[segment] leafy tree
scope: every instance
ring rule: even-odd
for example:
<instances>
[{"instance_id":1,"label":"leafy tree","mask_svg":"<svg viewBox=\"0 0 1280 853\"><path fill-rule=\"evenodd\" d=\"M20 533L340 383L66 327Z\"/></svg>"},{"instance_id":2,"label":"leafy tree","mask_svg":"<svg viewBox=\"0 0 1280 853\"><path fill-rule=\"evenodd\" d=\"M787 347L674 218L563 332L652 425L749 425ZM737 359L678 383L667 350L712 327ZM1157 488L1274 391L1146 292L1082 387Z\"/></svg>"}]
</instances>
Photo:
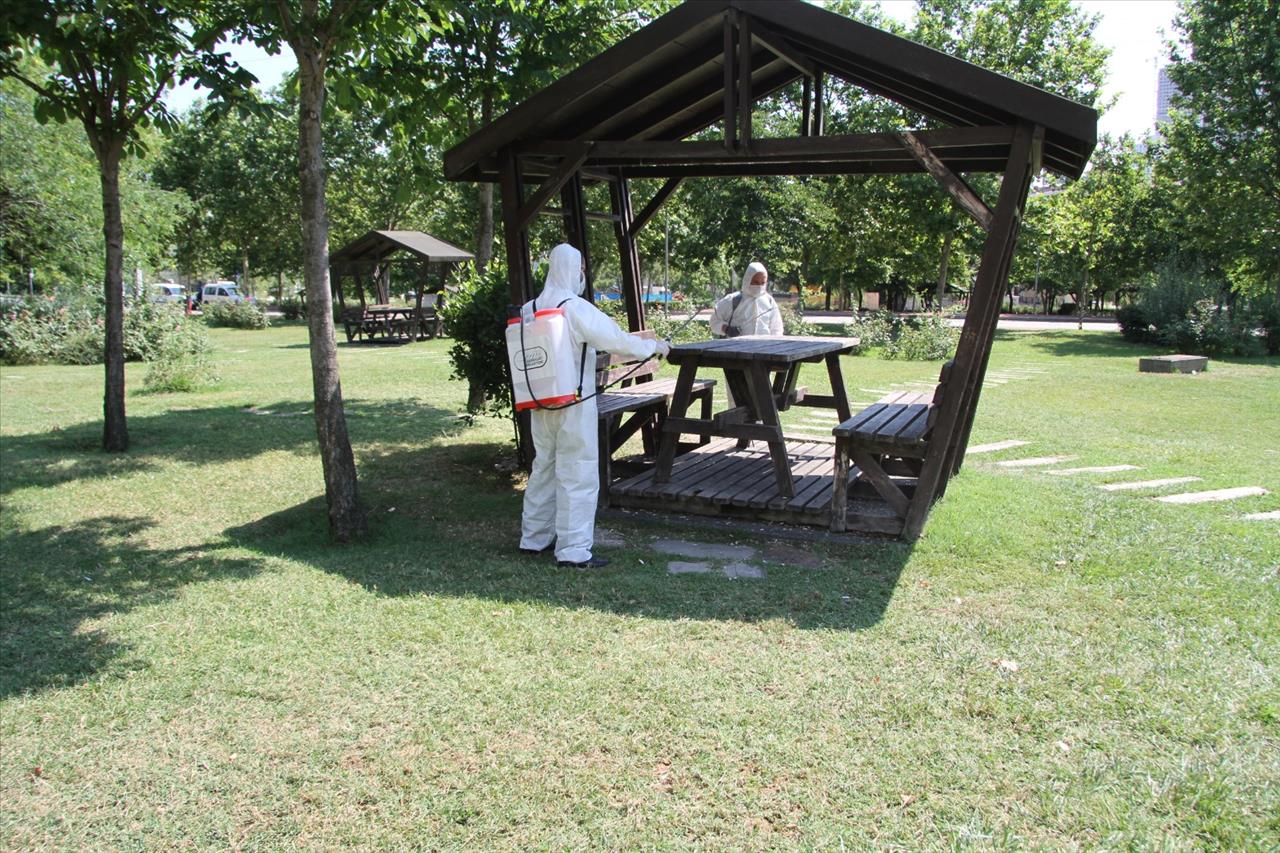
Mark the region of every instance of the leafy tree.
<instances>
[{"instance_id":1,"label":"leafy tree","mask_svg":"<svg viewBox=\"0 0 1280 853\"><path fill-rule=\"evenodd\" d=\"M153 124L165 127L172 121L159 96L176 81L194 79L213 88L247 75L211 49L219 34L202 23L193 4L183 2L161 3L150 0L11 0L0 22L0 75L18 78L38 94L33 113L39 122L80 120L99 165L105 248L104 294L106 309L104 422L104 449L121 452L129 447L124 395L123 312L124 231L120 185L121 164L127 154L142 150L144 129ZM50 71L42 76L30 76L24 58L34 52Z\"/></svg>"},{"instance_id":2,"label":"leafy tree","mask_svg":"<svg viewBox=\"0 0 1280 853\"><path fill-rule=\"evenodd\" d=\"M1174 24L1182 39L1173 44L1168 74L1179 90L1171 123L1160 128L1164 134L1160 169L1179 190L1171 196L1179 230L1184 233L1187 247L1214 261L1244 293L1274 292L1280 301L1280 26L1280 0L1183 0Z\"/></svg>"},{"instance_id":3,"label":"leafy tree","mask_svg":"<svg viewBox=\"0 0 1280 853\"><path fill-rule=\"evenodd\" d=\"M334 336L329 269L329 227L323 130L327 87L332 72L335 90L349 94L360 69L374 62L396 67L423 32L441 27L442 21L434 8L421 2L392 2L373 7L351 0L229 0L217 7L222 20L235 23L236 33L273 52L288 46L298 62L298 155L304 279L306 288L314 403L314 415L325 483L330 532L339 542L361 536L367 529L367 519L359 501L356 471L346 424Z\"/></svg>"}]
</instances>

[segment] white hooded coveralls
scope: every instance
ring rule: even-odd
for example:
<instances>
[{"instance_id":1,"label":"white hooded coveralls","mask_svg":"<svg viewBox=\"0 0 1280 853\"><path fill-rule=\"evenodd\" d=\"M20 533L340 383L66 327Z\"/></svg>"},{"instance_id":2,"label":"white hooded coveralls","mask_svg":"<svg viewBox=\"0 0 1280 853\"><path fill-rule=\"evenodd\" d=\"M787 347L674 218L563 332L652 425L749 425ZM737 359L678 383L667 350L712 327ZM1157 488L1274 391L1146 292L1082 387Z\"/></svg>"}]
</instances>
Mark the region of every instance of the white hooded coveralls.
<instances>
[{"instance_id":1,"label":"white hooded coveralls","mask_svg":"<svg viewBox=\"0 0 1280 853\"><path fill-rule=\"evenodd\" d=\"M597 349L638 359L655 354L658 342L639 338L624 332L614 321L581 296L585 287L580 252L569 244L560 244L551 251L545 288L534 301L536 309L554 308L562 303L572 347L578 353L586 343L583 396L589 398L563 409L532 409L531 427L535 456L524 497L520 548L541 550L556 541L555 557L560 561L583 562L591 559L599 484L597 414L595 391L595 369Z\"/></svg>"},{"instance_id":2,"label":"white hooded coveralls","mask_svg":"<svg viewBox=\"0 0 1280 853\"><path fill-rule=\"evenodd\" d=\"M727 337L729 327L736 329L736 335L783 335L783 322L775 300L767 289L767 284L754 295L750 283L757 273L768 273L762 263L752 262L744 273L739 292L727 294L716 303L710 325L710 331L714 337ZM739 302L736 311L734 307L735 298Z\"/></svg>"}]
</instances>

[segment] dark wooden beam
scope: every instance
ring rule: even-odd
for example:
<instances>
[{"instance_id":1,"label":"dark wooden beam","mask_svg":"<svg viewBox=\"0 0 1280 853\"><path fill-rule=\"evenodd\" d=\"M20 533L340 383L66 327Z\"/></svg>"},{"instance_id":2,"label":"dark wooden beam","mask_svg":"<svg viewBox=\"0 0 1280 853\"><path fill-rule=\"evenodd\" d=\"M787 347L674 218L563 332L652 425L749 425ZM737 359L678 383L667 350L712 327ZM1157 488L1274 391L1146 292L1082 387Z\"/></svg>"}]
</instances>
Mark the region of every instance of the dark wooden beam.
<instances>
[{"instance_id":1,"label":"dark wooden beam","mask_svg":"<svg viewBox=\"0 0 1280 853\"><path fill-rule=\"evenodd\" d=\"M620 217L615 226L615 235L617 239L621 270L621 287L630 331L641 331L646 327L640 289L641 270L634 237L634 219L632 211L629 180L619 174L618 180L610 184L611 201L614 213Z\"/></svg>"},{"instance_id":2,"label":"dark wooden beam","mask_svg":"<svg viewBox=\"0 0 1280 853\"><path fill-rule=\"evenodd\" d=\"M747 163L757 161L817 158L832 158L855 154L880 153L903 159L912 159L895 132L877 132L820 137L760 138L753 140L752 152L726 152L718 141L627 140L594 142L585 161L586 165L655 165L661 162L682 165L703 162ZM964 127L914 131L915 137L943 158L959 156L976 149L999 149L998 154L1003 160L1014 135L1014 128L1006 127ZM578 142L543 142L522 147L521 154L568 158L584 143Z\"/></svg>"},{"instance_id":3,"label":"dark wooden beam","mask_svg":"<svg viewBox=\"0 0 1280 853\"><path fill-rule=\"evenodd\" d=\"M563 221L566 240L581 252L583 261L586 284L583 297L593 302L593 268L590 255L589 234L585 208L585 202L580 172L576 171L561 189L562 202L564 206Z\"/></svg>"},{"instance_id":4,"label":"dark wooden beam","mask_svg":"<svg viewBox=\"0 0 1280 853\"><path fill-rule=\"evenodd\" d=\"M660 208L665 201L678 187L684 179L680 177L674 177L664 183L638 215L634 219L631 226L631 233L633 237L640 231Z\"/></svg>"},{"instance_id":5,"label":"dark wooden beam","mask_svg":"<svg viewBox=\"0 0 1280 853\"><path fill-rule=\"evenodd\" d=\"M824 136L824 74L820 68L814 76L814 84L812 136L819 137Z\"/></svg>"},{"instance_id":6,"label":"dark wooden beam","mask_svg":"<svg viewBox=\"0 0 1280 853\"><path fill-rule=\"evenodd\" d=\"M751 18L746 15L738 15L738 53L736 69L737 79L738 136L740 148L744 151L750 151L752 137L752 112L753 106L752 83L752 55Z\"/></svg>"},{"instance_id":7,"label":"dark wooden beam","mask_svg":"<svg viewBox=\"0 0 1280 853\"><path fill-rule=\"evenodd\" d=\"M977 193L962 179L944 164L941 159L922 142L916 135L908 130L897 134L902 144L922 166L927 171L934 177L962 208L974 218L984 230L989 231L994 216L991 210Z\"/></svg>"},{"instance_id":8,"label":"dark wooden beam","mask_svg":"<svg viewBox=\"0 0 1280 853\"><path fill-rule=\"evenodd\" d=\"M615 214L595 211L586 211L584 215L589 220L616 222L618 218ZM539 212L540 215L562 217L566 215L566 208L553 206L548 205L543 207Z\"/></svg>"},{"instance_id":9,"label":"dark wooden beam","mask_svg":"<svg viewBox=\"0 0 1280 853\"><path fill-rule=\"evenodd\" d=\"M723 147L732 152L736 147L735 87L737 56L735 49L735 24L736 12L732 9L724 15L723 37Z\"/></svg>"},{"instance_id":10,"label":"dark wooden beam","mask_svg":"<svg viewBox=\"0 0 1280 853\"><path fill-rule=\"evenodd\" d=\"M532 298L531 287L532 274L527 230L519 224L519 214L523 198L523 181L514 152L507 148L498 155L502 169L501 180L501 205L511 304L520 305Z\"/></svg>"},{"instance_id":11,"label":"dark wooden beam","mask_svg":"<svg viewBox=\"0 0 1280 853\"><path fill-rule=\"evenodd\" d=\"M919 536L933 502L943 489L950 474L955 445L976 405L976 389L981 385L985 351L989 351L995 328L993 310L997 310L1008 275L1008 262L1015 244L1022 208L1030 182L1034 139L1041 130L1022 124L1017 129L1002 182L994 219L985 241L980 265L947 387L912 500L904 522L902 537L912 541Z\"/></svg>"},{"instance_id":12,"label":"dark wooden beam","mask_svg":"<svg viewBox=\"0 0 1280 853\"><path fill-rule=\"evenodd\" d=\"M755 18L751 18L751 36L778 57L794 67L808 78L812 78L816 73L816 68L812 60L800 51L789 41ZM751 16L742 16L746 18Z\"/></svg>"},{"instance_id":13,"label":"dark wooden beam","mask_svg":"<svg viewBox=\"0 0 1280 853\"><path fill-rule=\"evenodd\" d=\"M719 120L719 104L696 104L645 132L639 138L679 140L713 125ZM757 99L763 99L803 76L785 62L777 60L762 66L757 58L753 78L753 90ZM765 51L764 55L772 59L772 55Z\"/></svg>"},{"instance_id":14,"label":"dark wooden beam","mask_svg":"<svg viewBox=\"0 0 1280 853\"><path fill-rule=\"evenodd\" d=\"M810 126L811 116L811 77L805 76L802 82L802 95L800 136L809 136L811 128Z\"/></svg>"},{"instance_id":15,"label":"dark wooden beam","mask_svg":"<svg viewBox=\"0 0 1280 853\"><path fill-rule=\"evenodd\" d=\"M639 166L635 167L621 166L620 171L629 178L638 178L747 177L802 175L882 174L887 175L924 173L923 167L908 157L895 160L887 159L853 158L812 163L780 161L754 163ZM968 172L1000 172L1006 161L997 157L983 160L947 160L957 170Z\"/></svg>"},{"instance_id":16,"label":"dark wooden beam","mask_svg":"<svg viewBox=\"0 0 1280 853\"><path fill-rule=\"evenodd\" d=\"M968 408L963 429L958 432L958 438L949 449L949 456L944 465L944 472L958 473L963 463L965 450L969 439L992 347L992 342L998 322L1000 303L1008 287L1009 270L1018 234L1025 215L1027 196L1032 182L1043 166L1044 158L1044 128L1038 127L1033 131L1030 160L1022 185L1022 191L1017 210L1017 220L1012 244L1004 257L1004 264L997 277L990 308L986 316L989 331L978 368L978 380L975 385L973 405ZM939 495L945 493L947 483L944 478Z\"/></svg>"},{"instance_id":17,"label":"dark wooden beam","mask_svg":"<svg viewBox=\"0 0 1280 853\"><path fill-rule=\"evenodd\" d=\"M570 150L565 153L564 158L557 170L548 177L528 201L517 211L515 223L518 227L525 228L545 203L569 181L587 159L591 151L591 145L587 143L574 143Z\"/></svg>"}]
</instances>

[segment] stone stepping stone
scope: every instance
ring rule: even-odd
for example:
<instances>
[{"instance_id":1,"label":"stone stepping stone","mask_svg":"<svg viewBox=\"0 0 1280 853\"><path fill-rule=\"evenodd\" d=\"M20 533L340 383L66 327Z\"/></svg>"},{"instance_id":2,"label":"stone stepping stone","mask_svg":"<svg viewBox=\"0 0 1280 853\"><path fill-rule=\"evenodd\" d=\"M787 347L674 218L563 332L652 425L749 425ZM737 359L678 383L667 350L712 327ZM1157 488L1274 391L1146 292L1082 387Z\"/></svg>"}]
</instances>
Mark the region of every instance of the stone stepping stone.
<instances>
[{"instance_id":1,"label":"stone stepping stone","mask_svg":"<svg viewBox=\"0 0 1280 853\"><path fill-rule=\"evenodd\" d=\"M867 388L859 388L858 390L865 393L885 395L893 392L889 389Z\"/></svg>"},{"instance_id":2,"label":"stone stepping stone","mask_svg":"<svg viewBox=\"0 0 1280 853\"><path fill-rule=\"evenodd\" d=\"M756 566L748 563L736 562L725 565L723 569L725 576L731 579L738 579L742 578L751 579L762 579L766 576L765 571L762 567Z\"/></svg>"},{"instance_id":3,"label":"stone stepping stone","mask_svg":"<svg viewBox=\"0 0 1280 853\"><path fill-rule=\"evenodd\" d=\"M1246 520L1280 520L1280 509L1275 510L1253 513L1242 516Z\"/></svg>"},{"instance_id":4,"label":"stone stepping stone","mask_svg":"<svg viewBox=\"0 0 1280 853\"><path fill-rule=\"evenodd\" d=\"M967 449L966 454L978 454L994 452L1021 446L1029 444L1029 442L1020 440L1006 440L997 442L973 446Z\"/></svg>"},{"instance_id":5,"label":"stone stepping stone","mask_svg":"<svg viewBox=\"0 0 1280 853\"><path fill-rule=\"evenodd\" d=\"M756 555L756 549L744 546L702 543L680 540L664 540L654 540L649 546L655 551L672 556L684 557L700 560L710 559L742 561L753 559Z\"/></svg>"},{"instance_id":6,"label":"stone stepping stone","mask_svg":"<svg viewBox=\"0 0 1280 853\"><path fill-rule=\"evenodd\" d=\"M986 385L1000 385L1007 384L1007 380L985 378L983 384Z\"/></svg>"},{"instance_id":7,"label":"stone stepping stone","mask_svg":"<svg viewBox=\"0 0 1280 853\"><path fill-rule=\"evenodd\" d=\"M1002 467L1011 468L1038 467L1052 465L1077 458L1073 456L1045 456L1001 461L994 464Z\"/></svg>"},{"instance_id":8,"label":"stone stepping stone","mask_svg":"<svg viewBox=\"0 0 1280 853\"><path fill-rule=\"evenodd\" d=\"M1193 482L1199 482L1203 479L1195 475L1142 481L1137 481L1103 484L1098 487L1106 491L1123 491L1156 488Z\"/></svg>"},{"instance_id":9,"label":"stone stepping stone","mask_svg":"<svg viewBox=\"0 0 1280 853\"><path fill-rule=\"evenodd\" d=\"M1155 498L1157 501L1176 504L1192 504L1225 501L1246 497L1267 495L1268 491L1261 487L1251 486L1229 488L1199 492L1193 492L1162 496Z\"/></svg>"},{"instance_id":10,"label":"stone stepping stone","mask_svg":"<svg viewBox=\"0 0 1280 853\"><path fill-rule=\"evenodd\" d=\"M596 527L594 533L594 545L599 547L612 548L621 548L626 547L627 541L620 535L606 528Z\"/></svg>"},{"instance_id":11,"label":"stone stepping stone","mask_svg":"<svg viewBox=\"0 0 1280 853\"><path fill-rule=\"evenodd\" d=\"M711 572L712 568L710 563L699 562L672 561L668 566L668 572L671 574L706 574Z\"/></svg>"},{"instance_id":12,"label":"stone stepping stone","mask_svg":"<svg viewBox=\"0 0 1280 853\"><path fill-rule=\"evenodd\" d=\"M1046 472L1052 475L1061 476L1066 476L1078 474L1101 473L1108 473L1133 470L1140 470L1140 466L1128 464L1119 464L1121 465L1099 466L1057 469Z\"/></svg>"}]
</instances>

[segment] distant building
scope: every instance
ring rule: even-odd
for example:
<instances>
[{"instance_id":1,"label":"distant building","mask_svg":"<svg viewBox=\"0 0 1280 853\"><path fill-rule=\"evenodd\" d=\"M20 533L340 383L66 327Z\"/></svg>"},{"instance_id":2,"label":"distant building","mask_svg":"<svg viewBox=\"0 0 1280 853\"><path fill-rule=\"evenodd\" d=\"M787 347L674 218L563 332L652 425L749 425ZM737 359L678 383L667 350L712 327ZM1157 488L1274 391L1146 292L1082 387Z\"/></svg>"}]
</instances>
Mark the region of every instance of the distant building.
<instances>
[{"instance_id":1,"label":"distant building","mask_svg":"<svg viewBox=\"0 0 1280 853\"><path fill-rule=\"evenodd\" d=\"M1172 99L1178 92L1178 88L1170 78L1165 67L1158 70L1155 123L1157 127L1162 124L1168 122L1170 118L1169 112Z\"/></svg>"}]
</instances>

